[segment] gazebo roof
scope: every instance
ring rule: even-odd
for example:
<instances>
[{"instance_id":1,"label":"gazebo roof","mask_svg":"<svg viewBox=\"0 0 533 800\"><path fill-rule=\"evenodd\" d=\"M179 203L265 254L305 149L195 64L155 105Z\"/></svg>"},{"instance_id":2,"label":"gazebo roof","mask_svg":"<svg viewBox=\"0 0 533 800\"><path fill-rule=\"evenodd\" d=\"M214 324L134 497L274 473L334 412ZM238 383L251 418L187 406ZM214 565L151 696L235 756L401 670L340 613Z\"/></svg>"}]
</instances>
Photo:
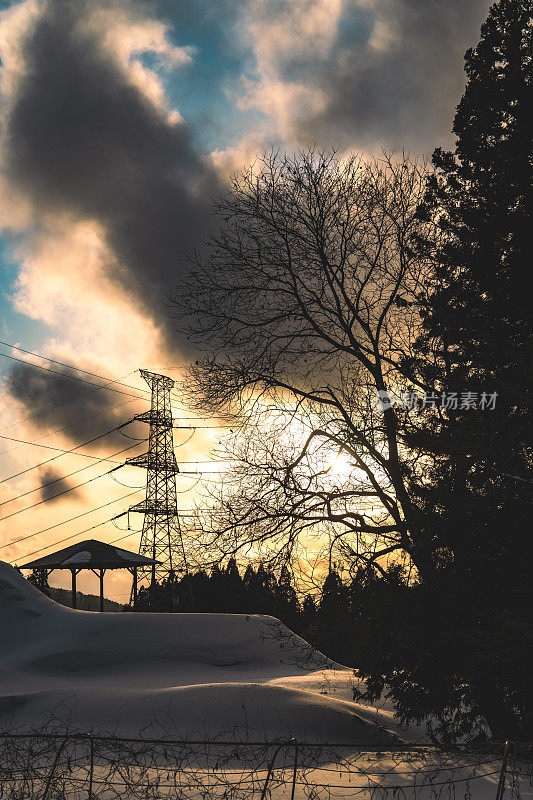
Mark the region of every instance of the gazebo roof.
<instances>
[{"instance_id":1,"label":"gazebo roof","mask_svg":"<svg viewBox=\"0 0 533 800\"><path fill-rule=\"evenodd\" d=\"M144 556L106 544L97 540L87 540L60 550L23 565L22 569L29 568L65 569L82 568L92 569L96 568L113 569L148 566L158 562Z\"/></svg>"}]
</instances>

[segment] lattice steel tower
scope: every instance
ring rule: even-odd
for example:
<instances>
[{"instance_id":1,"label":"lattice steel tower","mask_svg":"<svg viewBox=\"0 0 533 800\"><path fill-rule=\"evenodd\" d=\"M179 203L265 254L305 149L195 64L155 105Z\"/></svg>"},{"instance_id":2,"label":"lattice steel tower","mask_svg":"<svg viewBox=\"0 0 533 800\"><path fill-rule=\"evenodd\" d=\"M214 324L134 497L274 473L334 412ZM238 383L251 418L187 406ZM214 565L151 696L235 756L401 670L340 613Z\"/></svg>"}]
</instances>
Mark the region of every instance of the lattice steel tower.
<instances>
[{"instance_id":1,"label":"lattice steel tower","mask_svg":"<svg viewBox=\"0 0 533 800\"><path fill-rule=\"evenodd\" d=\"M179 471L173 447L173 423L170 394L175 382L168 377L143 370L139 370L141 375L151 388L151 406L150 411L137 415L132 419L149 423L149 446L147 452L127 460L126 464L142 467L147 470L146 496L144 501L131 507L128 511L144 513L144 519L139 553L161 562L148 569L145 575L151 574L152 583L158 578L166 577L171 570L178 571L183 568L187 571L187 567L177 508L176 487L176 475Z\"/></svg>"}]
</instances>

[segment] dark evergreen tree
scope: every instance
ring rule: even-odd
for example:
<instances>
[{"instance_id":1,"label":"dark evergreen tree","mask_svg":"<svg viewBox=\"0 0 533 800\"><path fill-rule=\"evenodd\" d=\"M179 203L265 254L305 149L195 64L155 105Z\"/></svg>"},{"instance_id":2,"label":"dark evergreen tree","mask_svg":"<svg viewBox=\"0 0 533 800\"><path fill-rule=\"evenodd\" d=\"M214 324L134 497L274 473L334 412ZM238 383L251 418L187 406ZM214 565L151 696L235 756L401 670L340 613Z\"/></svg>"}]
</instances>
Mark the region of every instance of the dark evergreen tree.
<instances>
[{"instance_id":1,"label":"dark evergreen tree","mask_svg":"<svg viewBox=\"0 0 533 800\"><path fill-rule=\"evenodd\" d=\"M309 615L312 619L316 615L317 609L316 603L312 595L307 594L304 599L302 606L302 610L304 614Z\"/></svg>"},{"instance_id":2,"label":"dark evergreen tree","mask_svg":"<svg viewBox=\"0 0 533 800\"><path fill-rule=\"evenodd\" d=\"M343 582L337 571L333 568L326 577L323 584L317 612L316 632L312 642L324 654L343 663L347 663L353 653L353 637L350 633L353 629L353 621L349 606L349 597L348 588Z\"/></svg>"},{"instance_id":3,"label":"dark evergreen tree","mask_svg":"<svg viewBox=\"0 0 533 800\"><path fill-rule=\"evenodd\" d=\"M285 564L281 570L280 575L275 588L275 593L274 597L276 605L276 609L275 616L283 620L290 628L295 629L299 626L299 622L300 606L297 594L294 587L291 573Z\"/></svg>"},{"instance_id":4,"label":"dark evergreen tree","mask_svg":"<svg viewBox=\"0 0 533 800\"><path fill-rule=\"evenodd\" d=\"M256 586L256 574L251 564L248 564L244 573L243 578L243 586L246 593L250 592L255 590Z\"/></svg>"},{"instance_id":5,"label":"dark evergreen tree","mask_svg":"<svg viewBox=\"0 0 533 800\"><path fill-rule=\"evenodd\" d=\"M318 615L317 605L312 595L308 594L303 599L297 632L307 641L313 643L317 641Z\"/></svg>"},{"instance_id":6,"label":"dark evergreen tree","mask_svg":"<svg viewBox=\"0 0 533 800\"><path fill-rule=\"evenodd\" d=\"M48 575L46 570L42 569L34 568L31 574L28 578L28 581L31 583L42 592L49 597L51 597L51 589L48 582Z\"/></svg>"},{"instance_id":7,"label":"dark evergreen tree","mask_svg":"<svg viewBox=\"0 0 533 800\"><path fill-rule=\"evenodd\" d=\"M243 583L235 558L230 558L224 571L224 576L225 610L232 613L243 613L245 608L244 598Z\"/></svg>"},{"instance_id":8,"label":"dark evergreen tree","mask_svg":"<svg viewBox=\"0 0 533 800\"><path fill-rule=\"evenodd\" d=\"M181 612L189 612L193 610L199 612L261 614L276 616L295 631L301 627L299 599L292 582L292 575L287 568L281 570L279 581L271 570L260 563L256 572L252 565L248 565L242 577L235 559L231 557L225 566L215 565L209 575L203 570L188 576L184 575L179 579L172 573L163 580L139 589L137 604L134 610L138 611Z\"/></svg>"},{"instance_id":9,"label":"dark evergreen tree","mask_svg":"<svg viewBox=\"0 0 533 800\"><path fill-rule=\"evenodd\" d=\"M202 613L212 611L215 605L215 600L212 595L209 576L204 570L201 570L187 577L182 578L179 586L180 596L188 598L189 604L191 599L191 592L193 597L196 612ZM183 603L180 610L183 610ZM193 610L192 607L188 610Z\"/></svg>"},{"instance_id":10,"label":"dark evergreen tree","mask_svg":"<svg viewBox=\"0 0 533 800\"><path fill-rule=\"evenodd\" d=\"M425 642L434 659L424 678L417 672L420 706L435 716L445 716L446 707L454 710L454 721L463 727L478 714L486 719L494 735L513 737L533 736L532 695L527 675L533 652L533 613L530 598L530 566L533 559L529 517L533 479L530 430L531 408L531 313L527 287L532 261L531 229L533 224L532 187L533 160L531 114L533 95L532 0L501 0L492 6L477 47L466 53L467 88L457 110L454 127L457 138L455 153L434 152L435 175L420 213L435 223L436 238L420 243L436 257L436 288L426 300L423 333L419 340L419 356L403 363L407 375L430 391L457 392L458 406L420 412L420 427L406 441L427 453L427 482L411 487L433 538L439 541L437 572L432 587L427 581L423 591L436 619L445 605L457 623L447 649L453 658L441 658L444 634L435 627ZM406 695L397 687L399 703L416 705L411 689ZM468 407L465 392L476 394L478 408ZM489 397L496 393L494 408Z\"/></svg>"}]
</instances>

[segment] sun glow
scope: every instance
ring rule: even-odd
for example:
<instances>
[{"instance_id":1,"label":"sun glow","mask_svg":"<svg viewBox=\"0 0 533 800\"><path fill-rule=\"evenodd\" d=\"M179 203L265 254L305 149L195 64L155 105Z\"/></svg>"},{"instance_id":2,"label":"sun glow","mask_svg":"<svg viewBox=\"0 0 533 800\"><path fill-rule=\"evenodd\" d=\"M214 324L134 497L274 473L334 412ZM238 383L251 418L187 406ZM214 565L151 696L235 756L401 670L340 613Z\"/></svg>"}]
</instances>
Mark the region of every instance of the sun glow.
<instances>
[{"instance_id":1,"label":"sun glow","mask_svg":"<svg viewBox=\"0 0 533 800\"><path fill-rule=\"evenodd\" d=\"M335 456L332 456L328 463L328 474L332 477L344 480L348 478L352 474L354 467L346 453L341 452Z\"/></svg>"}]
</instances>

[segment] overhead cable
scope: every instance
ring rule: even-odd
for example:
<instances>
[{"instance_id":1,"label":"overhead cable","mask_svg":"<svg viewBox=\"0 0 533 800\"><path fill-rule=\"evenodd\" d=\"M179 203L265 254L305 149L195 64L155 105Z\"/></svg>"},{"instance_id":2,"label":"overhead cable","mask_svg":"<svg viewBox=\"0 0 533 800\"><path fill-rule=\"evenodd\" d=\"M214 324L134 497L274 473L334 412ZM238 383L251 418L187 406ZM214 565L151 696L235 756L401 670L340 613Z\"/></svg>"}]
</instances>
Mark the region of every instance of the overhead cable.
<instances>
[{"instance_id":1,"label":"overhead cable","mask_svg":"<svg viewBox=\"0 0 533 800\"><path fill-rule=\"evenodd\" d=\"M104 473L100 474L56 494L3 517L0 517L0 521L4 520L23 512L43 503L49 502L69 492L86 485L97 479L111 474L117 468L114 468ZM85 467L41 485L22 494L7 500L0 504L1 506L19 499L27 495L36 491L41 490L55 483L62 481L71 476L96 465L92 464ZM138 446L137 443L114 453L113 455L117 455ZM125 487L128 488L135 488L133 487Z\"/></svg>"},{"instance_id":2,"label":"overhead cable","mask_svg":"<svg viewBox=\"0 0 533 800\"><path fill-rule=\"evenodd\" d=\"M5 439L52 450L59 451L60 455L52 457L52 458L27 468L19 472L1 479L0 483L13 479L32 470L56 460L63 455L70 454L92 459L98 461L107 461L111 463L123 463L117 462L111 459L80 452L76 452L79 448L92 443L116 431L116 427L92 439L80 444L69 450L65 450L61 448L50 446L4 436L0 435L0 439Z\"/></svg>"},{"instance_id":3,"label":"overhead cable","mask_svg":"<svg viewBox=\"0 0 533 800\"><path fill-rule=\"evenodd\" d=\"M70 380L74 380L94 386L107 391L111 391L145 401L147 399L141 395L134 395L128 392L109 386L103 386L74 375L72 375L40 365L4 353L0 353L0 356L11 360L19 362L27 366L55 374Z\"/></svg>"},{"instance_id":4,"label":"overhead cable","mask_svg":"<svg viewBox=\"0 0 533 800\"><path fill-rule=\"evenodd\" d=\"M39 412L20 419L15 422L0 429L0 431L6 430L12 427L14 427L25 422L33 420L49 412L74 402L91 394L97 393L107 387L103 386L102 387L91 389L62 402L46 408ZM127 377L132 373L128 373L123 377Z\"/></svg>"},{"instance_id":5,"label":"overhead cable","mask_svg":"<svg viewBox=\"0 0 533 800\"><path fill-rule=\"evenodd\" d=\"M127 400L123 402L115 405L89 416L79 419L72 423L61 428L51 431L35 440L37 442L41 440L57 433L62 432L85 422L96 417L110 412L118 408L131 403L134 400ZM0 451L0 455L12 452L22 446L22 444L4 451ZM15 427L14 426L6 426L8 427ZM28 444L25 441L24 444ZM5 430L5 428L0 430ZM34 444L35 442L30 443Z\"/></svg>"},{"instance_id":6,"label":"overhead cable","mask_svg":"<svg viewBox=\"0 0 533 800\"><path fill-rule=\"evenodd\" d=\"M56 523L44 529L4 544L0 546L0 550L5 548L21 542L68 523L108 506L125 499L139 492L136 490L109 502L94 508L68 519L58 523Z\"/></svg>"},{"instance_id":7,"label":"overhead cable","mask_svg":"<svg viewBox=\"0 0 533 800\"><path fill-rule=\"evenodd\" d=\"M46 361L95 377L105 381L107 383L112 383L138 391L144 394L149 394L148 390L142 388L138 388L124 383L120 380L112 379L90 371L85 370L72 364L65 363L47 356L42 355L33 351L28 350L16 345L2 341L0 341L0 345L6 346L29 355L31 355Z\"/></svg>"},{"instance_id":8,"label":"overhead cable","mask_svg":"<svg viewBox=\"0 0 533 800\"><path fill-rule=\"evenodd\" d=\"M50 545L38 549L29 553L22 557L22 561L31 556L57 546L57 545L73 539L95 529L111 522L112 523L115 518L114 516L113 518L105 520L76 533L68 536L56 541Z\"/></svg>"}]
</instances>

